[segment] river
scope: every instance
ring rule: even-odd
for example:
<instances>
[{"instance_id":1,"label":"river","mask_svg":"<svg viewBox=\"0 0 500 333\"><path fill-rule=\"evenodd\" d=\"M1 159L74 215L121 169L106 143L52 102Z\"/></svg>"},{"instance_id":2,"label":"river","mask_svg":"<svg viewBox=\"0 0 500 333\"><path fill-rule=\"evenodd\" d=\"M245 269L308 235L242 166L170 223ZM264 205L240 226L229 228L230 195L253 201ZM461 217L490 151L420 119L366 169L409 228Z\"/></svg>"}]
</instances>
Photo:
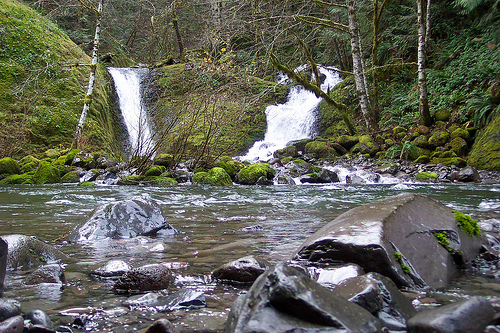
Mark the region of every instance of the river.
<instances>
[{"instance_id":1,"label":"river","mask_svg":"<svg viewBox=\"0 0 500 333\"><path fill-rule=\"evenodd\" d=\"M74 317L60 315L61 311L77 307L86 308L93 318L84 329L98 332L117 331L134 331L147 327L155 318L168 317L180 332L213 332L220 331L233 301L246 288L215 284L209 277L210 272L224 263L251 254L274 262L288 259L306 238L322 226L350 208L403 192L412 192L426 195L481 220L500 219L500 185L403 184L352 186L346 184L315 186L258 186L204 187L189 185L164 188L152 187L104 186L89 188L60 185L0 187L0 235L13 234L35 235L40 239L56 246L70 257L65 270L66 280L64 287L45 285L41 287L24 286L21 282L27 271L8 272L4 296L16 299L22 303L23 312L38 308L46 311L57 325L73 323ZM122 304L129 296L113 294L110 282L94 279L88 273L101 264L112 259L123 259L133 266L155 263L173 262L182 267L174 271L177 277L168 293L183 287L204 291L208 307L198 310L178 310L167 314L136 310L131 312ZM85 248L65 241L62 237L91 214L94 209L103 204L130 198L136 196L148 196L159 203L167 221L180 232L175 236L161 239L141 237L134 240L95 244ZM442 297L449 298L451 294L485 294L492 297L500 297L500 281L481 276L473 276L460 283ZM74 332L85 331L74 327Z\"/></svg>"}]
</instances>

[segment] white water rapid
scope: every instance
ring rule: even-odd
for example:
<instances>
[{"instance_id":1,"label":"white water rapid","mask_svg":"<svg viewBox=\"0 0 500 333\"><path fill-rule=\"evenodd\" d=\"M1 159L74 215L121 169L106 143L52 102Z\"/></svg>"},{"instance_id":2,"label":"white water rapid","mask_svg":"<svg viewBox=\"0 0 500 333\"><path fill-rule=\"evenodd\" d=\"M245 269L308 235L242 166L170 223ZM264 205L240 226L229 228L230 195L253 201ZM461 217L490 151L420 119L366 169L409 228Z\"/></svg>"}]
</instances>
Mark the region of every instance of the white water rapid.
<instances>
[{"instance_id":1,"label":"white water rapid","mask_svg":"<svg viewBox=\"0 0 500 333\"><path fill-rule=\"evenodd\" d=\"M108 67L108 71L113 79L118 98L120 108L129 137L130 147L129 151L131 156L143 156L151 152L154 144L152 138L148 120L147 119L146 109L142 101L141 86L141 81L148 72L148 68L120 68Z\"/></svg>"},{"instance_id":2,"label":"white water rapid","mask_svg":"<svg viewBox=\"0 0 500 333\"><path fill-rule=\"evenodd\" d=\"M288 142L301 139L310 138L315 135L315 125L317 117L317 110L322 100L313 93L306 90L300 86L292 86L290 90L287 100L284 104L272 105L267 107L265 111L267 123L267 128L264 139L256 142L249 150L247 154L238 158L243 161L247 160L251 162L264 161L272 158L274 151L284 148ZM338 72L319 67L320 73L326 76L321 88L325 92L333 87L342 80ZM280 81L288 80L286 77Z\"/></svg>"}]
</instances>

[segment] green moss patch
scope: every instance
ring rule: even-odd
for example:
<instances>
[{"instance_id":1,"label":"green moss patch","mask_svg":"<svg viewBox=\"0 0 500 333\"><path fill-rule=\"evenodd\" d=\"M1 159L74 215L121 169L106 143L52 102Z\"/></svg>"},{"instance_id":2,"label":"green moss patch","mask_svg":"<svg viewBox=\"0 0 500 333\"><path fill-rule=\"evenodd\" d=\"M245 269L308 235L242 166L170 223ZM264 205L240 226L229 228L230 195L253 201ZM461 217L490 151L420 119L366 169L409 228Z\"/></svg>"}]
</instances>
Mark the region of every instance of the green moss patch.
<instances>
[{"instance_id":1,"label":"green moss patch","mask_svg":"<svg viewBox=\"0 0 500 333\"><path fill-rule=\"evenodd\" d=\"M275 171L269 164L265 163L258 163L247 166L240 170L237 176L237 182L241 184L248 185L255 185L260 178L262 177L269 180L274 177Z\"/></svg>"},{"instance_id":2,"label":"green moss patch","mask_svg":"<svg viewBox=\"0 0 500 333\"><path fill-rule=\"evenodd\" d=\"M213 167L210 171L206 172L199 172L194 175L192 179L193 183L203 184L215 186L228 186L233 184L231 178L227 172L223 168L219 167Z\"/></svg>"},{"instance_id":3,"label":"green moss patch","mask_svg":"<svg viewBox=\"0 0 500 333\"><path fill-rule=\"evenodd\" d=\"M479 226L477 222L477 220L473 220L470 216L462 213L458 211L453 211L458 226L463 232L472 237L478 236L482 236Z\"/></svg>"}]
</instances>

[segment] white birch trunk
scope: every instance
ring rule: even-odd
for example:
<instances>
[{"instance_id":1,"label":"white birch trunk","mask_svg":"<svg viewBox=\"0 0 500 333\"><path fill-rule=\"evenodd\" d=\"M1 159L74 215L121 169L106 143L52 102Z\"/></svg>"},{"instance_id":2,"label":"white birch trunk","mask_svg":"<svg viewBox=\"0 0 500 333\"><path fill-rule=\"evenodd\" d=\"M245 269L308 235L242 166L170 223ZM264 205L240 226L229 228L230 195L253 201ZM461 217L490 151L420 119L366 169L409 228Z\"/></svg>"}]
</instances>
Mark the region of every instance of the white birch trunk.
<instances>
[{"instance_id":1,"label":"white birch trunk","mask_svg":"<svg viewBox=\"0 0 500 333\"><path fill-rule=\"evenodd\" d=\"M428 95L426 83L425 64L426 66L426 51L425 53L426 45L425 43L426 39L426 12L424 0L417 0L418 31L418 58L417 62L418 66L418 75L419 97L419 108L420 122L427 126L431 124L431 118L429 108L428 99Z\"/></svg>"},{"instance_id":2,"label":"white birch trunk","mask_svg":"<svg viewBox=\"0 0 500 333\"><path fill-rule=\"evenodd\" d=\"M362 58L359 34L359 24L356 15L356 0L346 0L349 22L349 30L350 34L354 76L357 95L360 101L361 112L368 128L371 129L374 127L370 119L369 100L367 93L366 81L363 69L364 67Z\"/></svg>"},{"instance_id":3,"label":"white birch trunk","mask_svg":"<svg viewBox=\"0 0 500 333\"><path fill-rule=\"evenodd\" d=\"M84 104L82 112L75 133L74 142L78 148L86 118L92 101L92 95L93 93L96 74L96 70L98 61L98 53L100 36L103 5L104 0L99 0L99 4L97 10L97 20L96 24L94 40L93 49L92 60L90 68L90 72L88 86L86 95L84 99Z\"/></svg>"}]
</instances>

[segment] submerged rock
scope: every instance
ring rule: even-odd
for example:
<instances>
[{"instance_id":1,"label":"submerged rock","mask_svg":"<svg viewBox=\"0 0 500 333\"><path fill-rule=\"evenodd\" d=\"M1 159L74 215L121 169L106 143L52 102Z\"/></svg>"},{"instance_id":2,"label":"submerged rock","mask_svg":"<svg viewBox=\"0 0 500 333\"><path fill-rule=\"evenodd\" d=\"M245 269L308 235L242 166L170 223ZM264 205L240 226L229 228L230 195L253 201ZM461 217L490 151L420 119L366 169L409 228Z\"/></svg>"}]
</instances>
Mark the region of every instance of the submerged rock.
<instances>
[{"instance_id":1,"label":"submerged rock","mask_svg":"<svg viewBox=\"0 0 500 333\"><path fill-rule=\"evenodd\" d=\"M252 256L248 256L231 262L227 263L213 271L212 275L215 279L234 282L239 282L246 283L255 281L266 269L267 264L260 260Z\"/></svg>"},{"instance_id":2,"label":"submerged rock","mask_svg":"<svg viewBox=\"0 0 500 333\"><path fill-rule=\"evenodd\" d=\"M34 285L44 283L53 283L62 284L65 280L64 269L61 265L57 264L52 264L48 265L45 265L38 268L26 278L23 282L27 285Z\"/></svg>"},{"instance_id":3,"label":"submerged rock","mask_svg":"<svg viewBox=\"0 0 500 333\"><path fill-rule=\"evenodd\" d=\"M173 311L181 309L185 310L202 308L206 307L206 300L203 292L191 289L184 288L177 291L170 295L165 296L155 293L149 293L135 297L132 297L123 303L133 309L137 308L153 312L162 312Z\"/></svg>"},{"instance_id":4,"label":"submerged rock","mask_svg":"<svg viewBox=\"0 0 500 333\"><path fill-rule=\"evenodd\" d=\"M379 321L366 310L336 295L331 291L323 287L296 269L283 264L279 264L259 277L247 293L239 297L232 306L226 325L224 333L255 332L333 332L341 331L348 332L378 332L382 329Z\"/></svg>"},{"instance_id":5,"label":"submerged rock","mask_svg":"<svg viewBox=\"0 0 500 333\"><path fill-rule=\"evenodd\" d=\"M155 235L158 233L165 235L170 235L175 234L176 230L166 222L159 206L156 202L142 198L136 198L100 206L88 221L76 227L68 238L73 241L90 241L101 240L107 238L119 239L128 238L133 238L142 235Z\"/></svg>"},{"instance_id":6,"label":"submerged rock","mask_svg":"<svg viewBox=\"0 0 500 333\"><path fill-rule=\"evenodd\" d=\"M423 196L405 193L349 210L311 236L300 248L294 258L312 262L355 263L361 266L366 272L377 272L390 278L399 286L426 288L444 288L458 272L459 267L470 267L472 261L478 254L482 244L482 237L472 237L463 232L458 226L452 210L442 204Z\"/></svg>"},{"instance_id":7,"label":"submerged rock","mask_svg":"<svg viewBox=\"0 0 500 333\"><path fill-rule=\"evenodd\" d=\"M413 317L408 322L408 326L409 332L416 333L437 333L460 332L482 332L493 319L495 312L493 307L487 299L480 297L474 297L470 299L461 301L434 309L420 312Z\"/></svg>"},{"instance_id":8,"label":"submerged rock","mask_svg":"<svg viewBox=\"0 0 500 333\"><path fill-rule=\"evenodd\" d=\"M44 243L33 236L17 235L6 235L1 237L8 243L8 249L7 268L16 270L17 269L28 269L33 267L37 267L43 264L59 262L67 258L65 254L53 247Z\"/></svg>"}]
</instances>

